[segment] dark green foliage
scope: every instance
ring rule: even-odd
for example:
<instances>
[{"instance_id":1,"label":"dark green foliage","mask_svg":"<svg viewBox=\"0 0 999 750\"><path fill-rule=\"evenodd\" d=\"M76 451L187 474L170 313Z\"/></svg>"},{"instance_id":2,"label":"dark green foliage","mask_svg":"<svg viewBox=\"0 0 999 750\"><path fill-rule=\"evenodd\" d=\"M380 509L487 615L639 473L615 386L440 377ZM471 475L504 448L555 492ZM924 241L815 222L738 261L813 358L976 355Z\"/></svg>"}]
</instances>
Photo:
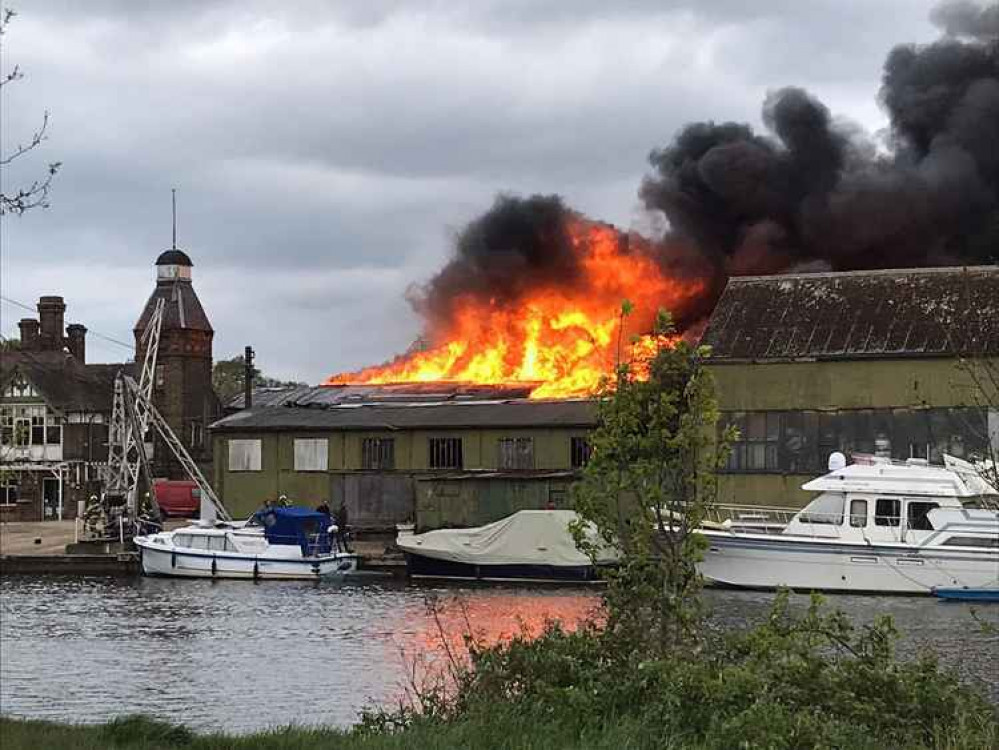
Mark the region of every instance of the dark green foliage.
<instances>
[{"instance_id":1,"label":"dark green foliage","mask_svg":"<svg viewBox=\"0 0 999 750\"><path fill-rule=\"evenodd\" d=\"M216 361L212 373L213 387L223 403L227 403L237 396L243 394L245 378L245 361L242 354L229 359ZM303 383L293 381L284 381L264 375L254 369L254 383L255 387L268 388L292 387Z\"/></svg>"},{"instance_id":2,"label":"dark green foliage","mask_svg":"<svg viewBox=\"0 0 999 750\"><path fill-rule=\"evenodd\" d=\"M577 544L594 558L598 551L583 532L586 526L596 529L601 543L620 550L621 565L609 573L605 600L608 630L617 631L629 647L662 654L678 648L695 648L701 632L698 594L702 582L696 568L704 541L693 531L703 523L716 497L718 468L725 463L733 433L716 434L718 412L713 379L704 362L710 351L679 339L667 312L660 312L654 332L655 352L649 363L621 363L614 381L607 384L600 403L600 424L591 435L592 457L574 493L575 506L583 521L576 530ZM626 302L622 307L622 323L632 307Z\"/></svg>"},{"instance_id":3,"label":"dark green foliage","mask_svg":"<svg viewBox=\"0 0 999 750\"><path fill-rule=\"evenodd\" d=\"M170 747L181 747L190 746L194 736L187 728L156 720L145 715L134 715L114 719L101 727L101 736L111 745L147 744L154 745L160 744Z\"/></svg>"}]
</instances>

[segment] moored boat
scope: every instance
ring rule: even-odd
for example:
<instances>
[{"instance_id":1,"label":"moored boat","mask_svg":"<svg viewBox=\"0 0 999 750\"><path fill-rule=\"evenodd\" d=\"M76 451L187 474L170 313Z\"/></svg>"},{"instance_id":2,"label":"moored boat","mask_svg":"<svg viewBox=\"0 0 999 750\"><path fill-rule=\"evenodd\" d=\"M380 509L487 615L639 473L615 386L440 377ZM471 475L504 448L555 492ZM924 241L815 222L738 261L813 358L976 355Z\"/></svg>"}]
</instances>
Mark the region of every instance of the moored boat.
<instances>
[{"instance_id":1,"label":"moored boat","mask_svg":"<svg viewBox=\"0 0 999 750\"><path fill-rule=\"evenodd\" d=\"M310 579L346 575L357 570L357 556L345 550L329 515L306 508L290 506L261 509L245 523L197 523L171 531L135 537L134 541L140 552L143 573L147 575L193 578Z\"/></svg>"},{"instance_id":2,"label":"moored boat","mask_svg":"<svg viewBox=\"0 0 999 750\"><path fill-rule=\"evenodd\" d=\"M574 512L565 510L524 510L485 526L466 529L440 529L419 534L401 533L395 542L405 556L409 574L414 577L476 580L497 582L515 581L587 582L599 579L599 572L588 556L578 550L569 527L579 518ZM608 553L597 565L613 564L614 556Z\"/></svg>"},{"instance_id":3,"label":"moored boat","mask_svg":"<svg viewBox=\"0 0 999 750\"><path fill-rule=\"evenodd\" d=\"M933 588L932 594L938 598L951 601L990 602L994 602L999 603L999 586L984 588Z\"/></svg>"},{"instance_id":4,"label":"moored boat","mask_svg":"<svg viewBox=\"0 0 999 750\"><path fill-rule=\"evenodd\" d=\"M768 589L787 587L794 589L876 593L930 594L935 590L971 589L984 590L999 587L999 514L996 489L987 484L970 464L948 456L944 466L932 466L923 461L896 462L869 457L848 466L842 454L833 454L829 473L801 486L818 495L803 509L788 515L786 524L778 531L759 531L728 521L719 528L701 529L709 544L699 568L710 583L734 587Z\"/></svg>"}]
</instances>

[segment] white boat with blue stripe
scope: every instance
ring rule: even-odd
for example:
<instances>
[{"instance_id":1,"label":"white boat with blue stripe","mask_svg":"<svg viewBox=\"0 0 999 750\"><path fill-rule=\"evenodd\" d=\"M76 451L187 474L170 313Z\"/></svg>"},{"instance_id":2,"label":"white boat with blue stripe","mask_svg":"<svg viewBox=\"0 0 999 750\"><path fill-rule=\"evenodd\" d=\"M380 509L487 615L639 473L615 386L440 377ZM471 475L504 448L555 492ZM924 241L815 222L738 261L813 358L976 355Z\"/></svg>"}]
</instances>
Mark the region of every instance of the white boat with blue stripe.
<instances>
[{"instance_id":1,"label":"white boat with blue stripe","mask_svg":"<svg viewBox=\"0 0 999 750\"><path fill-rule=\"evenodd\" d=\"M345 549L336 526L328 514L302 507L291 506L263 508L245 522L202 522L174 530L133 538L140 552L143 573L147 575L192 578L283 579L314 579L347 575L356 571L358 557Z\"/></svg>"},{"instance_id":2,"label":"white boat with blue stripe","mask_svg":"<svg viewBox=\"0 0 999 750\"><path fill-rule=\"evenodd\" d=\"M819 493L803 510L785 512L765 507L731 507L701 531L708 543L700 569L710 584L742 588L769 589L781 587L803 590L880 593L930 594L936 589L983 589L999 587L999 492L985 481L973 465L946 455L944 467L917 460L901 462L866 456L849 465L841 454L832 454L829 473L802 485L803 490Z\"/></svg>"}]
</instances>

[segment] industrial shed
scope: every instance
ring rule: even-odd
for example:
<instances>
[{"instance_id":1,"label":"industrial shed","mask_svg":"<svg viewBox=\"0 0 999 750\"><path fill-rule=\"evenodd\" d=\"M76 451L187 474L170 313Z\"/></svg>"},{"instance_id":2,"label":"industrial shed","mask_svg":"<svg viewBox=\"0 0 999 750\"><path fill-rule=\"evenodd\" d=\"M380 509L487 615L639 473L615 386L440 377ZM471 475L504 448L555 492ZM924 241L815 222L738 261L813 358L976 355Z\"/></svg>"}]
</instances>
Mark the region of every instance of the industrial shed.
<instances>
[{"instance_id":1,"label":"industrial shed","mask_svg":"<svg viewBox=\"0 0 999 750\"><path fill-rule=\"evenodd\" d=\"M345 503L351 525L364 529L387 529L402 521L415 521L420 528L486 523L523 508L565 507L568 487L588 455L587 433L596 423L596 404L585 400L553 401L495 398L506 390L437 385L436 389L416 385L408 398L401 387L353 389L326 386L303 390L290 400L271 398L267 404L240 411L215 423L211 429L216 453L214 486L235 516L247 515L266 500L286 495L290 500L310 504L327 503L334 509Z\"/></svg>"},{"instance_id":2,"label":"industrial shed","mask_svg":"<svg viewBox=\"0 0 999 750\"><path fill-rule=\"evenodd\" d=\"M710 364L716 379L724 422L738 425L740 433L721 484L722 501L798 505L806 498L799 485L825 468L828 454L835 450L938 461L942 452L964 457L982 453L999 439L999 398L977 386L969 368L996 367L999 360L999 266L731 278L702 338L712 349Z\"/></svg>"}]
</instances>

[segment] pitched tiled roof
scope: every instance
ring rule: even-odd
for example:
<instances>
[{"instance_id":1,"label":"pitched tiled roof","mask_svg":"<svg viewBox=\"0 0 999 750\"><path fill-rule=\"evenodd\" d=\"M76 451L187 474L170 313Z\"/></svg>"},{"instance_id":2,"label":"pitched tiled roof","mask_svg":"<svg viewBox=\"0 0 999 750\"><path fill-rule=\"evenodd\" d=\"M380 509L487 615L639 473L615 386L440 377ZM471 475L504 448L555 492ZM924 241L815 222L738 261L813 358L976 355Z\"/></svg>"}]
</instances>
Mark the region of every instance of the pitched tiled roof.
<instances>
[{"instance_id":1,"label":"pitched tiled roof","mask_svg":"<svg viewBox=\"0 0 999 750\"><path fill-rule=\"evenodd\" d=\"M110 413L112 408L114 380L119 370L133 373L134 363L110 364L80 364L75 358L63 352L18 352L4 352L0 361L0 382L6 383L16 372L20 372L43 396L49 405L59 411L81 411Z\"/></svg>"},{"instance_id":2,"label":"pitched tiled roof","mask_svg":"<svg viewBox=\"0 0 999 750\"><path fill-rule=\"evenodd\" d=\"M978 353L999 354L999 266L788 275L784 276L731 278L714 311L701 342L712 346L712 360L723 361L913 357Z\"/></svg>"},{"instance_id":3,"label":"pitched tiled roof","mask_svg":"<svg viewBox=\"0 0 999 750\"><path fill-rule=\"evenodd\" d=\"M184 329L212 332L212 327L191 282L185 279L158 281L135 327L135 331L145 331L158 299L164 299L165 303L162 327L162 331Z\"/></svg>"}]
</instances>

